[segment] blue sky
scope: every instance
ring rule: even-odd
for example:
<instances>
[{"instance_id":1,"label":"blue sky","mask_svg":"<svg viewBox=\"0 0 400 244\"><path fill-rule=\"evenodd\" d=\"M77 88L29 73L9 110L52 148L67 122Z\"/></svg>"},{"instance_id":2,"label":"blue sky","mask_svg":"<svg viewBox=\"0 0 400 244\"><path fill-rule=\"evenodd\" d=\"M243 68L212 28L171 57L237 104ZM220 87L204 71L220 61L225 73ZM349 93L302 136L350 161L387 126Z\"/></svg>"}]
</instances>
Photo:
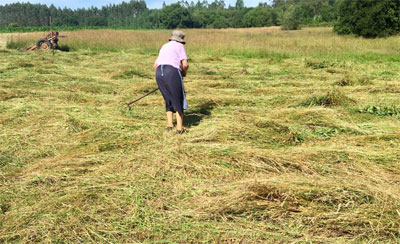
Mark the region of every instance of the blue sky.
<instances>
[{"instance_id":1,"label":"blue sky","mask_svg":"<svg viewBox=\"0 0 400 244\"><path fill-rule=\"evenodd\" d=\"M62 7L60 8L66 7L74 9L79 8L87 8L93 6L100 7L109 4L117 4L122 2L122 0L0 0L0 5L3 5L11 3L22 2L39 3L48 5L53 4L57 7ZM163 0L145 0L147 5L150 9L156 8L160 8L162 6ZM268 2L268 0L261 1L257 0L244 0L245 6L252 7L257 6L259 2ZM225 0L225 4L229 6L229 4L233 6L237 0ZM174 3L178 0L165 0L166 4ZM209 3L214 0L208 0ZM189 3L192 0L188 0ZM129 2L129 0L124 1ZM192 1L197 2L197 0Z\"/></svg>"}]
</instances>

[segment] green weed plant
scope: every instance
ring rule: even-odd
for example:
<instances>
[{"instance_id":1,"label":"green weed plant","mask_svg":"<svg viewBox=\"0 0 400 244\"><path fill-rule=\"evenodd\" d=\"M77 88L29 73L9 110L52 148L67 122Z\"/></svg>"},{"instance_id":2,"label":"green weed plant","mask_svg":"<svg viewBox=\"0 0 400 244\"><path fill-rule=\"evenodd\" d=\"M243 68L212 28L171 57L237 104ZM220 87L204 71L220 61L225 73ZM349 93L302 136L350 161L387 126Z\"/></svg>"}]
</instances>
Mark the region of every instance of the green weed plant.
<instances>
[{"instance_id":1,"label":"green weed plant","mask_svg":"<svg viewBox=\"0 0 400 244\"><path fill-rule=\"evenodd\" d=\"M400 107L394 105L390 106L389 106L370 105L358 110L358 112L362 113L366 113L381 116L395 116L400 115Z\"/></svg>"}]
</instances>

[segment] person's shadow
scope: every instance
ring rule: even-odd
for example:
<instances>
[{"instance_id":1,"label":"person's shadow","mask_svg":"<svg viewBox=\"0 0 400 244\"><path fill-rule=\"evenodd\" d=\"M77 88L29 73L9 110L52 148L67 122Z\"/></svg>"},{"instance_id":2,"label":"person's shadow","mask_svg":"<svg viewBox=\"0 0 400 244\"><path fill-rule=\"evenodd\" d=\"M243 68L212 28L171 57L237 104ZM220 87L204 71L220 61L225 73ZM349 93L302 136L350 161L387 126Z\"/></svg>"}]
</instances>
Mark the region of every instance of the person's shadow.
<instances>
[{"instance_id":1,"label":"person's shadow","mask_svg":"<svg viewBox=\"0 0 400 244\"><path fill-rule=\"evenodd\" d=\"M183 123L185 127L190 127L199 125L203 118L211 115L211 112L216 104L212 101L207 101L202 103L198 106L193 109L190 109L188 113L187 111L184 115L184 119Z\"/></svg>"}]
</instances>

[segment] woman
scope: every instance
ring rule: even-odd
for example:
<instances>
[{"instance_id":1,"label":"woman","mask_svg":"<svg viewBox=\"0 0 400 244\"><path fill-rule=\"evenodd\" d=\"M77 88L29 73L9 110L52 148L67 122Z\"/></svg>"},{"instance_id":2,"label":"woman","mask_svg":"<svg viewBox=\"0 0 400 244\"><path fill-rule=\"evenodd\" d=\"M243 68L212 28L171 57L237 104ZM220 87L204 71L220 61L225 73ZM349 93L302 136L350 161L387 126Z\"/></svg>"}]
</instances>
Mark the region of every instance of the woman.
<instances>
[{"instance_id":1,"label":"woman","mask_svg":"<svg viewBox=\"0 0 400 244\"><path fill-rule=\"evenodd\" d=\"M185 35L182 31L174 30L168 43L164 44L160 50L159 55L153 66L156 76L157 83L165 101L168 125L167 129L170 131L173 129L173 113L176 113L177 129L176 133L181 135L184 131L183 126L183 110L187 110L188 107L185 94L182 76L185 77L189 66L184 46L185 42L184 39Z\"/></svg>"}]
</instances>

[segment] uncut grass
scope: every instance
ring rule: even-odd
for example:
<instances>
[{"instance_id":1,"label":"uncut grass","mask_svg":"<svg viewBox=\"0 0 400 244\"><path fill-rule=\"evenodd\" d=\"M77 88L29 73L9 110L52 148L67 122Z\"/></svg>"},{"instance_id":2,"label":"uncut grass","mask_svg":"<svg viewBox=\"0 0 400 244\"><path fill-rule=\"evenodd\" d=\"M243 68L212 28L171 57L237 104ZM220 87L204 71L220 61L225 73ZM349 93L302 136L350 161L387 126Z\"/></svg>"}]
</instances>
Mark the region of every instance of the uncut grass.
<instances>
[{"instance_id":1,"label":"uncut grass","mask_svg":"<svg viewBox=\"0 0 400 244\"><path fill-rule=\"evenodd\" d=\"M331 28L327 27L319 28L305 28L299 31L280 31L279 27L267 27L265 28L235 29L209 30L185 30L188 44L187 48L189 52L208 54L218 59L218 56L226 55L238 57L257 58L283 59L293 56L312 55L317 57L329 55L330 59L335 58L345 58L352 59L361 58L366 60L389 59L399 60L398 56L392 54L400 52L399 40L396 36L385 39L368 40L346 36L339 36L333 33ZM170 35L170 30L148 30L144 31L116 30L81 30L61 32L61 36L66 34L67 38L60 38L60 44L68 46L73 49L111 50L130 49L134 48L144 54L157 54L159 46L163 44ZM23 46L29 43L34 43L47 33L35 33L14 34L10 39L9 44L16 42L20 44L10 46ZM229 34L229 42L225 42L227 33Z\"/></svg>"},{"instance_id":2,"label":"uncut grass","mask_svg":"<svg viewBox=\"0 0 400 244\"><path fill-rule=\"evenodd\" d=\"M67 43L74 51L57 53L8 51L0 54L5 62L0 63L1 90L0 95L0 189L0 241L5 242L209 242L213 243L312 242L395 243L399 241L399 157L399 116L381 116L357 112L368 105L400 106L397 90L400 72L395 54L385 49L393 40L364 40L350 37L335 37L323 28L288 33L272 29L224 30L214 32L203 30L188 30L188 51L191 61L190 73L185 81L190 107L185 119L189 133L180 137L165 132L164 105L160 94L151 95L128 110L124 103L150 90L155 84L151 67L158 48L169 35L169 31L128 32L101 31L90 34L108 35L118 33L151 41L144 43L119 41L118 46L97 48L98 43L84 39L78 44ZM266 52L248 44L240 52L228 50L247 38L266 43L271 35L281 42L280 48ZM310 49L295 48L294 39L301 43L308 31L315 37L321 36ZM320 97L345 98L353 102L329 104L308 102ZM337 38L356 48L353 54L350 47L328 51ZM200 49L200 42L208 35L215 42ZM364 59L373 56L386 55L384 60ZM356 46L361 42L368 47L368 53ZM231 43L222 43L222 36L230 37ZM344 79L355 81L342 85ZM263 54L253 57L255 50Z\"/></svg>"}]
</instances>

